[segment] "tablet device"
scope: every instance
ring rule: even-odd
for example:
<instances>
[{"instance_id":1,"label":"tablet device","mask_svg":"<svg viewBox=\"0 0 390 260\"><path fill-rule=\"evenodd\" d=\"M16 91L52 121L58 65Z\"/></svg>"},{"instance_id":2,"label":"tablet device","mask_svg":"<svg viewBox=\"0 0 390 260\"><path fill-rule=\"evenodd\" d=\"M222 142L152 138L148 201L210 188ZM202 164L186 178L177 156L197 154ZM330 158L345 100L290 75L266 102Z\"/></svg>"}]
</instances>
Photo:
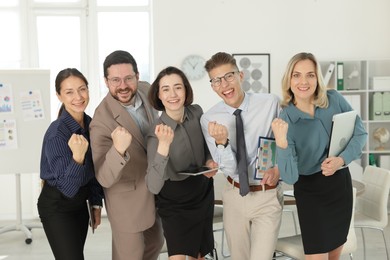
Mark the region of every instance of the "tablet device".
<instances>
[{"instance_id":1,"label":"tablet device","mask_svg":"<svg viewBox=\"0 0 390 260\"><path fill-rule=\"evenodd\" d=\"M193 168L177 173L179 174L193 176L201 175L207 173L208 173L219 170L217 169L219 168L211 168L206 166L203 166L199 167Z\"/></svg>"},{"instance_id":2,"label":"tablet device","mask_svg":"<svg viewBox=\"0 0 390 260\"><path fill-rule=\"evenodd\" d=\"M353 135L355 124L357 113L356 111L351 111L342 113L333 116L331 132L330 138L329 142L328 157L337 157L345 148L349 142Z\"/></svg>"}]
</instances>

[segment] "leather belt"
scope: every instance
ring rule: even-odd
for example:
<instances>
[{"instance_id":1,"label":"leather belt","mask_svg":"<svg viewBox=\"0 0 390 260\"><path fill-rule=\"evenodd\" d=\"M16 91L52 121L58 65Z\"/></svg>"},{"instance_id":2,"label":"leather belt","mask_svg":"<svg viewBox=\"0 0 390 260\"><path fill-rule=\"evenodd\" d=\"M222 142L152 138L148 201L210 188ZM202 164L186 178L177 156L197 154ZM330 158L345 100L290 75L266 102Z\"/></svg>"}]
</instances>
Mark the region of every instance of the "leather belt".
<instances>
[{"instance_id":1,"label":"leather belt","mask_svg":"<svg viewBox=\"0 0 390 260\"><path fill-rule=\"evenodd\" d=\"M266 184L264 185L250 185L249 188L250 192L262 191L264 186L264 190L268 190L275 189L277 186L278 185L272 186ZM236 188L240 188L240 187L239 183L234 181L229 175L227 178L227 179L229 183L233 184Z\"/></svg>"}]
</instances>

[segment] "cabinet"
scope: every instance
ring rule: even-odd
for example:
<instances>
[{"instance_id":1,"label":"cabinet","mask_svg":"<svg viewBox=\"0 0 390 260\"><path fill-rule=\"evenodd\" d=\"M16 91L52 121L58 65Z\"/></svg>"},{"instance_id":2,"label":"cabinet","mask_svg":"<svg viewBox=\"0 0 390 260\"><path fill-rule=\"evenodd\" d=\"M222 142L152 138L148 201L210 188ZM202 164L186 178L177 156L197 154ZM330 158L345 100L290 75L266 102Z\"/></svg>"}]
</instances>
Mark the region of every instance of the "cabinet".
<instances>
[{"instance_id":1,"label":"cabinet","mask_svg":"<svg viewBox=\"0 0 390 260\"><path fill-rule=\"evenodd\" d=\"M379 143L374 137L374 133L382 132L383 128L390 132L390 60L349 60L347 61L321 61L320 63L323 76L325 82L329 88L337 89L358 113L362 119L368 135L368 139L361 158L358 163L364 167L370 164L375 164L378 166L390 169L390 139L385 143Z\"/></svg>"}]
</instances>

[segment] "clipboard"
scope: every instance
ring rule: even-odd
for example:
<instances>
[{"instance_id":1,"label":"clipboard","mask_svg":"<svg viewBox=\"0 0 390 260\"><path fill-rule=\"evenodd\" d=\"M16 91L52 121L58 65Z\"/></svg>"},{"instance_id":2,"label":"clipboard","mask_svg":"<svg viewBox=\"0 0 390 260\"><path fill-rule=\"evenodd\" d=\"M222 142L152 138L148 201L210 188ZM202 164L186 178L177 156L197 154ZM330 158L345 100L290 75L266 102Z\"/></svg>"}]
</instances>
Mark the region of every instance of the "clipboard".
<instances>
[{"instance_id":1,"label":"clipboard","mask_svg":"<svg viewBox=\"0 0 390 260\"><path fill-rule=\"evenodd\" d=\"M178 174L192 176L196 176L212 172L218 170L218 168L211 168L206 166L202 166L200 167L192 168L184 171L182 172L178 172Z\"/></svg>"},{"instance_id":2,"label":"clipboard","mask_svg":"<svg viewBox=\"0 0 390 260\"><path fill-rule=\"evenodd\" d=\"M88 199L86 201L88 210L89 218L89 225L91 228L92 233L94 233L95 227L94 229L95 221L93 213L93 208Z\"/></svg>"},{"instance_id":3,"label":"clipboard","mask_svg":"<svg viewBox=\"0 0 390 260\"><path fill-rule=\"evenodd\" d=\"M259 180L263 179L263 172L267 170L268 169L272 168L277 164L276 159L276 142L274 138L260 136L258 139L258 145L256 157L255 168L255 174L254 179Z\"/></svg>"}]
</instances>

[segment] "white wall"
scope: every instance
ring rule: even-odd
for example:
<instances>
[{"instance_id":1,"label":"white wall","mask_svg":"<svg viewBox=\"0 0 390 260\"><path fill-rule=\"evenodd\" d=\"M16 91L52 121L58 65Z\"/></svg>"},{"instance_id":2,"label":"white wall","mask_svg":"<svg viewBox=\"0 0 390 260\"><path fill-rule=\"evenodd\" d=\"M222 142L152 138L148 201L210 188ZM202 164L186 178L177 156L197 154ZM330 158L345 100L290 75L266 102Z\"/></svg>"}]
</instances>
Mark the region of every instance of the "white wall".
<instances>
[{"instance_id":1,"label":"white wall","mask_svg":"<svg viewBox=\"0 0 390 260\"><path fill-rule=\"evenodd\" d=\"M388 13L390 9L390 1L383 0L249 0L157 0L153 2L154 50L154 74L158 73L162 68L171 65L180 67L183 58L190 54L199 54L207 59L216 52L221 51L232 53L271 53L271 91L279 96L281 76L289 59L297 52L305 51L314 53L319 60L348 59L390 59L390 17ZM23 214L24 219L36 216L36 202L39 191L39 178L37 174L30 176L22 176L22 192ZM0 219L15 219L15 194L9 191L14 184L14 179L13 175L1 176L0 191ZM196 103L200 104L205 111L220 100L210 87L207 76L200 80L192 82ZM133 25L129 25L129 31Z\"/></svg>"},{"instance_id":2,"label":"white wall","mask_svg":"<svg viewBox=\"0 0 390 260\"><path fill-rule=\"evenodd\" d=\"M281 76L289 59L295 54L302 51L311 52L320 60L347 59L369 59L390 58L390 17L388 13L390 9L390 1L386 0L269 0L159 0L154 2L154 42L155 74L168 65L180 66L182 59L189 54L199 54L207 60L216 52L221 51L232 53L271 53L271 91L279 96ZM195 102L199 104L206 110L216 103L219 99L210 87L207 76L201 80L191 82L194 89Z\"/></svg>"}]
</instances>

